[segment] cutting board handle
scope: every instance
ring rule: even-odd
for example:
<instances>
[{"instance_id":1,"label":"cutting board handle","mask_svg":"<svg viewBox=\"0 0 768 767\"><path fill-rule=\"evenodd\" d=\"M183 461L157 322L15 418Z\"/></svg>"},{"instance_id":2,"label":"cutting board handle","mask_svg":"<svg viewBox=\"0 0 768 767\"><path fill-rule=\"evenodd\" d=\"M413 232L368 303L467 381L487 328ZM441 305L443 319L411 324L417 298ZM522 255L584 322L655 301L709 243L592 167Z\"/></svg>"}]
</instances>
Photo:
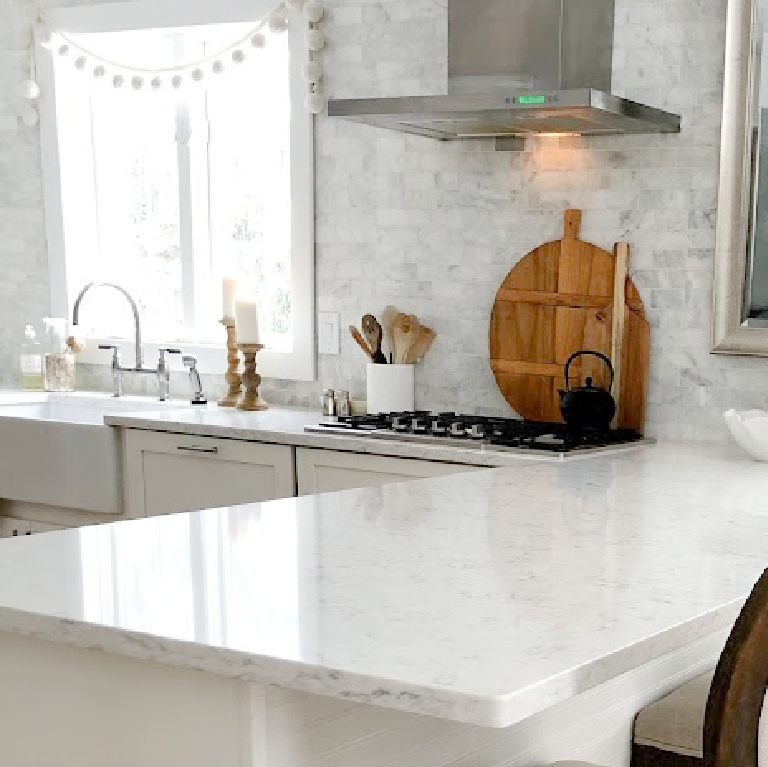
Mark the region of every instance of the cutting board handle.
<instances>
[{"instance_id":1,"label":"cutting board handle","mask_svg":"<svg viewBox=\"0 0 768 767\"><path fill-rule=\"evenodd\" d=\"M579 239L582 213L580 209L566 209L564 216L564 239Z\"/></svg>"}]
</instances>

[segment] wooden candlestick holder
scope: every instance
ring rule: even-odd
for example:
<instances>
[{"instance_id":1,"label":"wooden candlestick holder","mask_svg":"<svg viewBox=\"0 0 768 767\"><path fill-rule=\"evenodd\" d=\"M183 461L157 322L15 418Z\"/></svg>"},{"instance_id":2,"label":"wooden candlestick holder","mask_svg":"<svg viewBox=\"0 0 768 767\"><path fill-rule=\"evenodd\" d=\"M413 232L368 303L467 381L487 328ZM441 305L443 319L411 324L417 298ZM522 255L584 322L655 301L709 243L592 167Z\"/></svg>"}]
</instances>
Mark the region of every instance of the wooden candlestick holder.
<instances>
[{"instance_id":1,"label":"wooden candlestick holder","mask_svg":"<svg viewBox=\"0 0 768 767\"><path fill-rule=\"evenodd\" d=\"M262 378L256 371L256 357L259 351L264 348L261 344L238 344L238 348L242 351L244 358L244 372L242 376L242 382L245 388L245 392L237 406L238 409L249 411L259 411L268 409L268 404L263 400L258 391Z\"/></svg>"},{"instance_id":2,"label":"wooden candlestick holder","mask_svg":"<svg viewBox=\"0 0 768 767\"><path fill-rule=\"evenodd\" d=\"M236 407L240 399L241 385L241 376L239 372L240 359L236 337L235 322L233 318L226 317L221 320L221 324L227 329L227 357L228 367L225 375L225 379L229 387L228 394L217 403L222 407Z\"/></svg>"}]
</instances>

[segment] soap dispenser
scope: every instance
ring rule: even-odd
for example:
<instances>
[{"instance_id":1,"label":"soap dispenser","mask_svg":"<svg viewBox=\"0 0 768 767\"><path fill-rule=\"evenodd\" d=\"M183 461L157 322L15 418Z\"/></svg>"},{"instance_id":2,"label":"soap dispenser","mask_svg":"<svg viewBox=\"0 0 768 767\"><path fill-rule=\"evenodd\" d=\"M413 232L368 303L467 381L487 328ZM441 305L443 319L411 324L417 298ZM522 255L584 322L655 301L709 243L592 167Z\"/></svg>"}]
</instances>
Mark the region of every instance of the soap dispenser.
<instances>
[{"instance_id":1,"label":"soap dispenser","mask_svg":"<svg viewBox=\"0 0 768 767\"><path fill-rule=\"evenodd\" d=\"M39 390L43 388L43 358L41 345L36 339L36 335L33 325L27 325L25 329L24 338L21 349L20 360L20 364L22 380L22 387L26 389Z\"/></svg>"},{"instance_id":2,"label":"soap dispenser","mask_svg":"<svg viewBox=\"0 0 768 767\"><path fill-rule=\"evenodd\" d=\"M74 355L67 346L67 320L63 318L42 318L46 328L46 352L44 356L43 379L45 390L49 392L70 392L75 390L75 366Z\"/></svg>"}]
</instances>

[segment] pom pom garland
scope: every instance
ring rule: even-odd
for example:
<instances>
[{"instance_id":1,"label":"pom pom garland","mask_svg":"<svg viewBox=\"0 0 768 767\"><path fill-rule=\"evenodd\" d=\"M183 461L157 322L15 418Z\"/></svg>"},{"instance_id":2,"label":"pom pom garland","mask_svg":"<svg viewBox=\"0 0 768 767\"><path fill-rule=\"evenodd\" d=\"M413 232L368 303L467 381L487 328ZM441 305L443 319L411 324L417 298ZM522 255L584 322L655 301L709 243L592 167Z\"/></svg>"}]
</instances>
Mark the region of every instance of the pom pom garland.
<instances>
[{"instance_id":1,"label":"pom pom garland","mask_svg":"<svg viewBox=\"0 0 768 767\"><path fill-rule=\"evenodd\" d=\"M305 104L306 108L313 114L319 114L324 111L326 102L324 94L318 91L310 93L307 97Z\"/></svg>"},{"instance_id":2,"label":"pom pom garland","mask_svg":"<svg viewBox=\"0 0 768 767\"><path fill-rule=\"evenodd\" d=\"M36 100L40 95L40 88L37 82L31 78L27 80L23 81L19 88L19 94L22 99L32 101Z\"/></svg>"},{"instance_id":3,"label":"pom pom garland","mask_svg":"<svg viewBox=\"0 0 768 767\"><path fill-rule=\"evenodd\" d=\"M116 62L82 47L78 38L70 39L66 33L52 30L40 20L34 27L34 43L49 47L61 57L71 57L75 70L88 72L96 81L108 78L112 87L118 89L159 91L169 87L177 90L191 83L201 83L212 75L223 75L231 64L239 65L247 60L251 48L258 50L266 46L269 38L259 30L266 26L271 33L282 33L288 30L290 12L301 13L308 23L306 41L309 52L309 61L302 66L301 73L310 88L306 100L306 108L315 115L325 110L326 99L319 86L323 76L322 67L315 56L326 44L325 34L317 26L326 13L321 0L283 0L266 19L245 36L202 60L174 66L150 68ZM34 60L31 56L29 68L30 76L17 87L21 103L37 101L41 90L35 80ZM35 126L40 118L33 103L29 107L20 109L19 116L25 125ZM297 17L291 17L291 24L301 20Z\"/></svg>"},{"instance_id":4,"label":"pom pom garland","mask_svg":"<svg viewBox=\"0 0 768 767\"><path fill-rule=\"evenodd\" d=\"M318 23L323 18L324 12L323 6L315 0L309 0L304 4L303 13L306 19L311 23Z\"/></svg>"},{"instance_id":5,"label":"pom pom garland","mask_svg":"<svg viewBox=\"0 0 768 767\"><path fill-rule=\"evenodd\" d=\"M322 31L318 29L310 29L307 35L307 44L310 51L315 52L321 51L325 44L325 37Z\"/></svg>"},{"instance_id":6,"label":"pom pom garland","mask_svg":"<svg viewBox=\"0 0 768 767\"><path fill-rule=\"evenodd\" d=\"M269 17L268 26L272 32L281 33L287 31L288 27L288 20L282 13L276 12Z\"/></svg>"},{"instance_id":7,"label":"pom pom garland","mask_svg":"<svg viewBox=\"0 0 768 767\"><path fill-rule=\"evenodd\" d=\"M309 84L314 85L318 83L322 78L322 69L319 63L312 61L302 66L302 75Z\"/></svg>"}]
</instances>

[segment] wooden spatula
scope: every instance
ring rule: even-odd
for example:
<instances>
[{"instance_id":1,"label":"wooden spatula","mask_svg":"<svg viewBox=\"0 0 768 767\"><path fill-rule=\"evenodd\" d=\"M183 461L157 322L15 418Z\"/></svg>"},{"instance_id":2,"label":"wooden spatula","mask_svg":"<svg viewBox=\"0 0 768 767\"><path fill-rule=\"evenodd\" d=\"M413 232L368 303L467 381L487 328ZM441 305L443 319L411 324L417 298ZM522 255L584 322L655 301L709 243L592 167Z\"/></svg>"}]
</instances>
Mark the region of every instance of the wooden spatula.
<instances>
[{"instance_id":1,"label":"wooden spatula","mask_svg":"<svg viewBox=\"0 0 768 767\"><path fill-rule=\"evenodd\" d=\"M435 332L426 326L420 326L416 340L412 343L405 356L405 362L409 364L414 364L421 360L430 348L436 336Z\"/></svg>"},{"instance_id":2,"label":"wooden spatula","mask_svg":"<svg viewBox=\"0 0 768 767\"><path fill-rule=\"evenodd\" d=\"M396 364L404 364L408 351L418 336L420 325L418 318L414 315L407 315L400 312L396 318L393 330L395 352L394 353L394 360Z\"/></svg>"},{"instance_id":3,"label":"wooden spatula","mask_svg":"<svg viewBox=\"0 0 768 767\"><path fill-rule=\"evenodd\" d=\"M362 325L363 333L371 350L373 362L379 364L386 364L387 361L381 350L382 332L381 326L373 315L367 314L362 317Z\"/></svg>"},{"instance_id":4,"label":"wooden spatula","mask_svg":"<svg viewBox=\"0 0 768 767\"><path fill-rule=\"evenodd\" d=\"M391 354L394 362L394 355L395 351L394 346L394 324L399 312L394 306L389 305L383 310L381 322L388 349Z\"/></svg>"},{"instance_id":5,"label":"wooden spatula","mask_svg":"<svg viewBox=\"0 0 768 767\"><path fill-rule=\"evenodd\" d=\"M353 324L348 327L353 338L363 351L369 359L373 359L373 355L367 343L358 330Z\"/></svg>"}]
</instances>

